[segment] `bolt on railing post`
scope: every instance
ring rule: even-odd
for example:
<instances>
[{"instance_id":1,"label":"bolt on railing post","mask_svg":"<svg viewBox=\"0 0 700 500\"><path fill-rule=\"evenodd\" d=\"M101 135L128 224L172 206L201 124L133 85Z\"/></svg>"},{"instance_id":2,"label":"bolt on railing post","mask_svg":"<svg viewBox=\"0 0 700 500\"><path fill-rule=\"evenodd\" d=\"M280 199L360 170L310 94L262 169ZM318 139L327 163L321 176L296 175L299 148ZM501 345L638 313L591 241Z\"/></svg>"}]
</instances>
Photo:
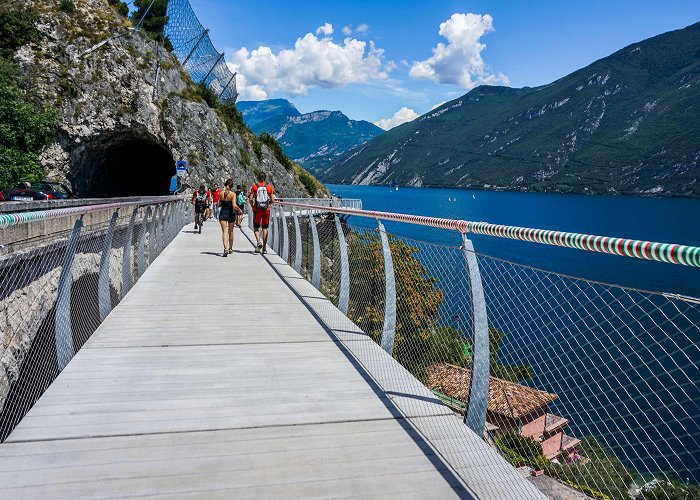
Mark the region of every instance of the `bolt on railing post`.
<instances>
[{"instance_id":1,"label":"bolt on railing post","mask_svg":"<svg viewBox=\"0 0 700 500\"><path fill-rule=\"evenodd\" d=\"M396 288L394 270L389 241L384 227L380 220L378 223L378 228L381 240L385 273L385 308L383 330L381 340L381 347L392 356L394 344L396 327Z\"/></svg>"},{"instance_id":2,"label":"bolt on railing post","mask_svg":"<svg viewBox=\"0 0 700 500\"><path fill-rule=\"evenodd\" d=\"M71 293L74 261L83 221L82 217L75 222L71 235L68 240L62 264L57 293L55 324L55 348L57 359L57 364L59 371L62 371L75 354L75 349L72 336L71 311Z\"/></svg>"},{"instance_id":3,"label":"bolt on railing post","mask_svg":"<svg viewBox=\"0 0 700 500\"><path fill-rule=\"evenodd\" d=\"M283 206L281 212L283 234L284 238L283 249L282 257L284 261L288 263L289 261L290 246L289 241L289 232L287 224L286 216L286 212Z\"/></svg>"},{"instance_id":4,"label":"bolt on railing post","mask_svg":"<svg viewBox=\"0 0 700 500\"><path fill-rule=\"evenodd\" d=\"M141 224L140 233L137 245L137 272L139 279L145 270L145 239L146 227L148 223L148 219L151 213L151 208L152 207L148 206L145 211L143 219Z\"/></svg>"},{"instance_id":5,"label":"bolt on railing post","mask_svg":"<svg viewBox=\"0 0 700 500\"><path fill-rule=\"evenodd\" d=\"M157 254L157 224L159 216L159 207L157 204L153 209L153 213L151 221L148 243L148 267L152 264Z\"/></svg>"},{"instance_id":6,"label":"bolt on railing post","mask_svg":"<svg viewBox=\"0 0 700 500\"><path fill-rule=\"evenodd\" d=\"M465 424L479 436L483 436L486 418L488 391L489 386L490 354L488 322L484 292L478 263L472 242L463 233L462 237L463 241L462 249L469 275L473 313L473 359L468 404L464 419Z\"/></svg>"},{"instance_id":7,"label":"bolt on railing post","mask_svg":"<svg viewBox=\"0 0 700 500\"><path fill-rule=\"evenodd\" d=\"M110 285L109 277L111 249L112 245L113 237L118 217L119 209L116 209L113 213L105 238L101 258L98 279L98 301L100 321L104 320L110 312L111 308Z\"/></svg>"},{"instance_id":8,"label":"bolt on railing post","mask_svg":"<svg viewBox=\"0 0 700 500\"><path fill-rule=\"evenodd\" d=\"M340 283L338 307L341 312L346 315L348 314L350 285L349 264L347 246L341 222L337 215L335 215L335 222L338 239L339 248L341 263Z\"/></svg>"},{"instance_id":9,"label":"bolt on railing post","mask_svg":"<svg viewBox=\"0 0 700 500\"><path fill-rule=\"evenodd\" d=\"M310 225L313 243L313 257L312 280L312 285L318 290L320 290L321 273L320 264L321 266L320 246L316 222L313 211L309 211L309 215Z\"/></svg>"},{"instance_id":10,"label":"bolt on railing post","mask_svg":"<svg viewBox=\"0 0 700 500\"><path fill-rule=\"evenodd\" d=\"M301 232L298 217L295 209L293 207L292 213L295 229L295 251L294 268L297 273L301 273L302 255L302 249Z\"/></svg>"},{"instance_id":11,"label":"bolt on railing post","mask_svg":"<svg viewBox=\"0 0 700 500\"><path fill-rule=\"evenodd\" d=\"M127 230L127 232L123 249L122 272L122 298L127 294L133 285L131 248L132 246L133 233L135 225L135 221L138 212L138 208L136 205L133 210Z\"/></svg>"}]
</instances>

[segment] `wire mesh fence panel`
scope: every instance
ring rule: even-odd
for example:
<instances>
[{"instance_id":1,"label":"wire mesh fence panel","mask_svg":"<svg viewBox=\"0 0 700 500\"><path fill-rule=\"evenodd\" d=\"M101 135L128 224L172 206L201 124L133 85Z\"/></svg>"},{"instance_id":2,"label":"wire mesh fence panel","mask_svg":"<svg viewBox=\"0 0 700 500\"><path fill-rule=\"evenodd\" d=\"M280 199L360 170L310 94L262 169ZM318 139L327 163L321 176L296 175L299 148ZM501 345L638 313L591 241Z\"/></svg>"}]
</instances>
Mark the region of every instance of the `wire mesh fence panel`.
<instances>
[{"instance_id":1,"label":"wire mesh fence panel","mask_svg":"<svg viewBox=\"0 0 700 500\"><path fill-rule=\"evenodd\" d=\"M475 467L475 457L494 470L504 466L457 429L465 426L462 415L471 413L481 397L486 408L479 439L513 466L540 471L573 489L601 499L700 498L700 423L696 416L700 410L700 301L604 284L536 269L473 252L470 246L441 245L387 234L393 273L386 273L385 253L380 232L365 225L336 221L332 212L315 216L321 255L321 291L330 300L320 306L341 340L403 414L422 433L439 443L456 468ZM485 303L487 349L487 389L480 397L471 376L477 377L477 309L479 294L477 280ZM342 279L339 226L343 233L349 261L349 304L347 316L353 325L343 323L338 309ZM312 279L311 231L303 232L303 277ZM389 294L396 294L395 324L387 321ZM386 335L394 335L390 354L396 363L387 363ZM289 262L294 263L294 228L289 217L292 246ZM434 418L443 412L460 416L452 419Z\"/></svg>"},{"instance_id":2,"label":"wire mesh fence panel","mask_svg":"<svg viewBox=\"0 0 700 500\"><path fill-rule=\"evenodd\" d=\"M205 85L220 99L225 102L234 102L237 98L235 75L229 69L222 54L218 52L211 41L208 32L199 21L188 0L169 0L167 8L167 22L164 29L166 35L173 47L173 52L183 64L194 82Z\"/></svg>"},{"instance_id":3,"label":"wire mesh fence panel","mask_svg":"<svg viewBox=\"0 0 700 500\"><path fill-rule=\"evenodd\" d=\"M13 251L0 258L0 322L2 326L0 356L0 442L6 438L58 375L67 362L88 340L112 308L116 306L140 276L138 261L142 258L145 266L153 260L145 260L147 248L139 247L138 233L146 234L151 221L145 218L146 211L154 205L125 204L117 208L94 209L85 215L56 216L53 222L59 228L73 225L71 230L60 229L54 233L47 224L41 236L13 242ZM151 230L153 258L171 241L185 222L179 201L163 202L159 214L165 214L165 208L174 210L175 217L159 219L161 231Z\"/></svg>"}]
</instances>

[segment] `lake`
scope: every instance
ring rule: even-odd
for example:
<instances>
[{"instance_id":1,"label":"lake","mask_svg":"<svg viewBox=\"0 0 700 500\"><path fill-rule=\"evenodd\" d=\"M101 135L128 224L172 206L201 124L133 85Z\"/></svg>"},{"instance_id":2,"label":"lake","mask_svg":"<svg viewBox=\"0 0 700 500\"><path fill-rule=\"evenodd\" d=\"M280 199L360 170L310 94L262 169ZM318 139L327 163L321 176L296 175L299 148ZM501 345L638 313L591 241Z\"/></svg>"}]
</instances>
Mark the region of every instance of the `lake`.
<instances>
[{"instance_id":1,"label":"lake","mask_svg":"<svg viewBox=\"0 0 700 500\"><path fill-rule=\"evenodd\" d=\"M497 357L502 365L528 365L533 371L528 384L559 396L548 409L569 419L567 432L579 437L591 435L606 442L618 457L641 472L675 471L679 477L700 483L700 389L699 343L700 303L670 299L644 290L700 297L700 269L481 235L472 235L484 283L489 325L505 334ZM536 228L700 246L700 200L666 199L433 189L328 185L331 192L344 198L362 198L364 209L468 220ZM469 283L460 252L454 248L462 242L456 232L386 221L387 232L415 241L416 255L444 295L438 323L458 329L467 342L472 332ZM375 220L351 216L349 225L375 229ZM602 284L578 280L571 277L593 280ZM641 290L604 285L608 283Z\"/></svg>"},{"instance_id":2,"label":"lake","mask_svg":"<svg viewBox=\"0 0 700 500\"><path fill-rule=\"evenodd\" d=\"M329 185L331 193L347 198L361 198L365 209L396 212L562 231L700 246L700 200L611 196L595 196L421 188L401 188L397 191L389 187ZM700 297L700 269L520 241L481 235L470 235L477 252L556 272L593 280L643 289ZM460 235L448 231L405 224L389 222L385 226L389 232L423 241L459 244ZM351 223L366 226L373 226L374 222L368 219L356 218Z\"/></svg>"}]
</instances>

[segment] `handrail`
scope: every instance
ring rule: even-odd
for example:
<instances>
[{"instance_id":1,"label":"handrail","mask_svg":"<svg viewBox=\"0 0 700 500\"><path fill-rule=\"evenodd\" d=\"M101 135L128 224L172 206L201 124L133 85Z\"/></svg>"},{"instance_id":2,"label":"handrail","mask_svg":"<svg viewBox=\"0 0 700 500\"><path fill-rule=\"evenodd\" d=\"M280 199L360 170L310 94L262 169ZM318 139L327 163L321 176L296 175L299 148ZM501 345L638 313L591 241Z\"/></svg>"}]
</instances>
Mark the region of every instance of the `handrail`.
<instances>
[{"instance_id":1,"label":"handrail","mask_svg":"<svg viewBox=\"0 0 700 500\"><path fill-rule=\"evenodd\" d=\"M700 267L700 247L594 235L502 225L488 223L413 215L388 212L372 211L338 207L323 207L327 212L393 221L457 231L463 234L471 233L525 241L590 251L695 267ZM274 203L286 206L307 209L318 209L318 205L285 201L277 199Z\"/></svg>"},{"instance_id":2,"label":"handrail","mask_svg":"<svg viewBox=\"0 0 700 500\"><path fill-rule=\"evenodd\" d=\"M47 210L6 214L0 214L0 228L6 228L26 223L52 219L102 210L131 206L162 204L184 198L181 196L158 196L160 197L144 198L136 201L86 205L75 207Z\"/></svg>"}]
</instances>

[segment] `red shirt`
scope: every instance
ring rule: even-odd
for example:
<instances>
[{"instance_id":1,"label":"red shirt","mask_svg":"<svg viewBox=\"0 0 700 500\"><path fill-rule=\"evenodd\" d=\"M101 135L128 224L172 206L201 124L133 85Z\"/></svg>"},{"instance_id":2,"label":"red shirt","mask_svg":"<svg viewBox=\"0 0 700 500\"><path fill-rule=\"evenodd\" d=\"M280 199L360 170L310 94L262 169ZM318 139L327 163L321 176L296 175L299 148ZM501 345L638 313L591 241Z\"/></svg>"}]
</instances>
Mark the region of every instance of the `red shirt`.
<instances>
[{"instance_id":1,"label":"red shirt","mask_svg":"<svg viewBox=\"0 0 700 500\"><path fill-rule=\"evenodd\" d=\"M213 203L218 203L221 190L220 188L216 188L216 189L211 191L211 196Z\"/></svg>"},{"instance_id":2,"label":"red shirt","mask_svg":"<svg viewBox=\"0 0 700 500\"><path fill-rule=\"evenodd\" d=\"M253 205L256 210L255 203L256 196L258 187L261 186L265 186L267 190L270 201L271 203L274 190L271 184L264 182L261 183L255 183L251 186L250 195L253 200ZM270 205L268 205L267 211L271 210L270 209Z\"/></svg>"}]
</instances>

